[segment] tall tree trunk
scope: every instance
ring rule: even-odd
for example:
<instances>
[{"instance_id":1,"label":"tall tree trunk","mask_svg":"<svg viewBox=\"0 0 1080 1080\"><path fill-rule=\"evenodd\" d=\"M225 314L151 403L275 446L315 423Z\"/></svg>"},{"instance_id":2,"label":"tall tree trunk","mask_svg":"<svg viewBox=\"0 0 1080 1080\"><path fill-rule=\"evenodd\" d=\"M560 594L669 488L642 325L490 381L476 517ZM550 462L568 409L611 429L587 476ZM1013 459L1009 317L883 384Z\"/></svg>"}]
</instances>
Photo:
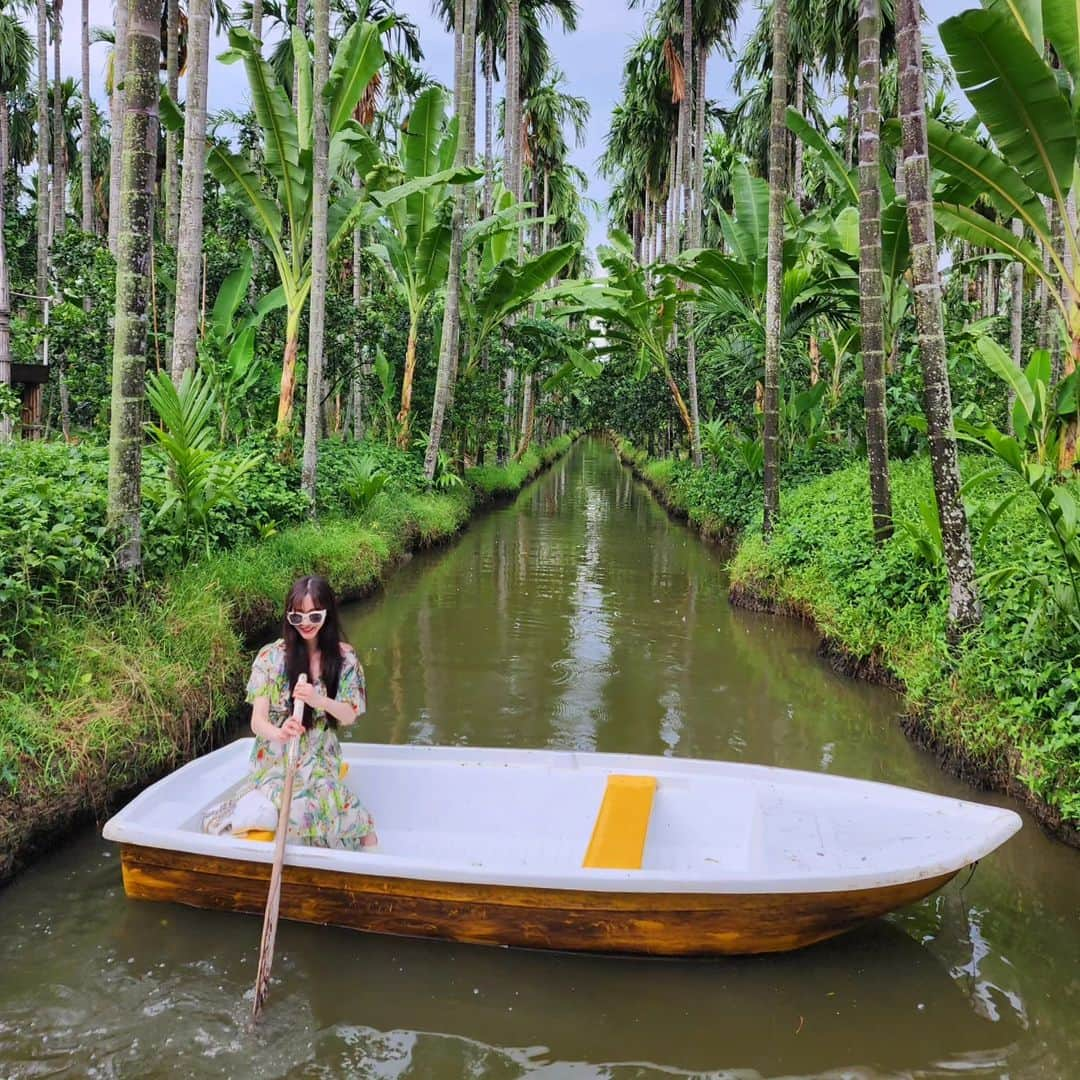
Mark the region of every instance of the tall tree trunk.
<instances>
[{"instance_id":1,"label":"tall tree trunk","mask_svg":"<svg viewBox=\"0 0 1080 1080\"><path fill-rule=\"evenodd\" d=\"M879 545L892 536L893 529L888 452L883 314L882 246L880 176L880 117L879 104L881 17L880 0L860 0L858 27L859 64L858 70L859 121L860 293L861 334L864 374L864 397L874 537Z\"/></svg>"},{"instance_id":2,"label":"tall tree trunk","mask_svg":"<svg viewBox=\"0 0 1080 1080\"><path fill-rule=\"evenodd\" d=\"M436 380L436 388L424 468L426 476L430 482L435 476L445 419L452 397L457 369L460 333L460 296L462 273L462 251L467 197L463 186L459 185L454 191L451 232L451 244L446 297ZM477 0L455 0L455 30L457 62L455 73L455 110L462 132L454 163L459 167L469 166L472 160L474 127L469 116L475 117L475 45L477 10Z\"/></svg>"},{"instance_id":3,"label":"tall tree trunk","mask_svg":"<svg viewBox=\"0 0 1080 1080\"><path fill-rule=\"evenodd\" d=\"M786 198L787 132L786 128L788 48L788 0L775 0L773 19L773 62L769 148L769 180L770 192L768 231L764 401L764 507L763 534L766 541L770 539L779 516L779 392L782 320L781 300L783 270L784 206Z\"/></svg>"},{"instance_id":4,"label":"tall tree trunk","mask_svg":"<svg viewBox=\"0 0 1080 1080\"><path fill-rule=\"evenodd\" d=\"M704 176L704 157L706 133L705 114L706 68L709 50L702 43L697 48L695 107L695 152L694 175L694 208L692 220L694 226L692 246L697 247L703 246L704 203L703 198Z\"/></svg>"},{"instance_id":5,"label":"tall tree trunk","mask_svg":"<svg viewBox=\"0 0 1080 1080\"><path fill-rule=\"evenodd\" d=\"M306 41L307 5L307 0L296 0L296 24ZM299 69L298 64L294 58L293 74L292 97L293 109L296 110L298 106L299 76Z\"/></svg>"},{"instance_id":6,"label":"tall tree trunk","mask_svg":"<svg viewBox=\"0 0 1080 1080\"><path fill-rule=\"evenodd\" d=\"M183 152L183 168L180 202L181 227L178 231L174 333L171 367L172 378L178 385L185 371L194 366L196 361L202 262L203 210L206 149L206 131L210 34L210 0L189 0L188 18L187 84Z\"/></svg>"},{"instance_id":7,"label":"tall tree trunk","mask_svg":"<svg viewBox=\"0 0 1080 1080\"><path fill-rule=\"evenodd\" d=\"M683 212L683 247L694 247L696 231L693 222L698 213L692 198L692 177L691 140L695 91L697 87L694 68L693 17L693 0L683 0L683 58L685 90L679 113L679 136L681 147L680 183L682 188ZM702 462L699 423L699 411L693 305L688 305L687 371L691 424L691 450L693 464L700 469Z\"/></svg>"},{"instance_id":8,"label":"tall tree trunk","mask_svg":"<svg viewBox=\"0 0 1080 1080\"><path fill-rule=\"evenodd\" d=\"M120 206L122 171L122 157L125 105L124 79L127 60L127 34L130 0L116 0L113 58L112 92L110 102L110 187L108 232L110 252L116 257L120 223Z\"/></svg>"},{"instance_id":9,"label":"tall tree trunk","mask_svg":"<svg viewBox=\"0 0 1080 1080\"><path fill-rule=\"evenodd\" d=\"M54 68L52 141L53 153L53 162L51 188L52 198L52 216L50 234L50 247L54 239L64 231L66 214L66 149L63 107L61 58L62 22L62 0L53 0L53 64Z\"/></svg>"},{"instance_id":10,"label":"tall tree trunk","mask_svg":"<svg viewBox=\"0 0 1080 1080\"><path fill-rule=\"evenodd\" d=\"M252 34L261 45L263 29L263 0L252 0L252 7L251 30ZM260 46L260 55L262 50Z\"/></svg>"},{"instance_id":11,"label":"tall tree trunk","mask_svg":"<svg viewBox=\"0 0 1080 1080\"><path fill-rule=\"evenodd\" d=\"M907 209L912 251L912 279L919 335L931 458L944 553L950 586L949 630L955 638L977 624L982 615L976 589L972 550L962 498L956 442L951 433L953 420L947 367L929 175L919 0L899 0L897 17L902 143L908 199Z\"/></svg>"},{"instance_id":12,"label":"tall tree trunk","mask_svg":"<svg viewBox=\"0 0 1080 1080\"><path fill-rule=\"evenodd\" d=\"M507 25L506 66L506 102L504 118L505 143L504 150L507 186L513 193L516 202L520 202L523 194L522 184L523 180L520 131L521 127L520 66L520 0L509 0L509 13Z\"/></svg>"},{"instance_id":13,"label":"tall tree trunk","mask_svg":"<svg viewBox=\"0 0 1080 1080\"><path fill-rule=\"evenodd\" d=\"M87 233L94 231L93 198L92 155L93 138L91 112L91 93L89 47L89 0L82 0L81 11L81 178L82 203L81 228Z\"/></svg>"},{"instance_id":14,"label":"tall tree trunk","mask_svg":"<svg viewBox=\"0 0 1080 1080\"><path fill-rule=\"evenodd\" d=\"M179 230L180 208L178 145L178 133L167 129L165 137L165 243L173 248L177 246ZM173 103L179 99L179 0L167 0L166 60L167 90Z\"/></svg>"},{"instance_id":15,"label":"tall tree trunk","mask_svg":"<svg viewBox=\"0 0 1080 1080\"><path fill-rule=\"evenodd\" d=\"M327 111L323 100L329 72L329 0L314 0L314 61L312 86L313 126L312 251L311 255L312 281L309 311L309 334L304 438L301 489L309 500L311 515L315 515L317 463L321 405L323 394L323 356L328 270L328 253L329 137Z\"/></svg>"},{"instance_id":16,"label":"tall tree trunk","mask_svg":"<svg viewBox=\"0 0 1080 1080\"><path fill-rule=\"evenodd\" d=\"M493 39L485 34L484 74L485 78L485 141L484 218L491 216L493 199L493 175L494 171L493 150L493 127L494 123L493 108L493 85L495 56Z\"/></svg>"},{"instance_id":17,"label":"tall tree trunk","mask_svg":"<svg viewBox=\"0 0 1080 1080\"><path fill-rule=\"evenodd\" d=\"M160 6L153 0L131 0L127 32L128 52L125 81L124 140L119 248L117 264L115 325L113 357L108 509L109 525L120 541L119 566L124 572L135 573L141 565L141 536L140 513L141 491L142 408L147 346L147 313L153 233L154 189L157 159L160 37Z\"/></svg>"},{"instance_id":18,"label":"tall tree trunk","mask_svg":"<svg viewBox=\"0 0 1080 1080\"><path fill-rule=\"evenodd\" d=\"M364 345L361 335L357 334L355 340L354 366L351 378L352 398L351 410L353 439L362 439L364 432L363 410L364 406L363 390ZM363 267L364 233L360 226L354 229L353 240L352 274L353 302L358 318L363 306L364 288ZM362 179L358 173L354 173L352 181L354 190L359 194L362 189Z\"/></svg>"},{"instance_id":19,"label":"tall tree trunk","mask_svg":"<svg viewBox=\"0 0 1080 1080\"><path fill-rule=\"evenodd\" d=\"M37 168L38 199L37 204L36 287L39 296L45 297L48 286L48 265L50 226L49 152L50 127L48 105L48 65L46 0L38 0L37 11L38 75L37 100L38 127Z\"/></svg>"},{"instance_id":20,"label":"tall tree trunk","mask_svg":"<svg viewBox=\"0 0 1080 1080\"><path fill-rule=\"evenodd\" d=\"M10 285L4 228L5 224L6 185L9 156L9 120L7 95L0 92L0 386L10 386L12 380L10 318ZM13 425L11 419L5 415L0 415L0 442L10 440Z\"/></svg>"},{"instance_id":21,"label":"tall tree trunk","mask_svg":"<svg viewBox=\"0 0 1080 1080\"><path fill-rule=\"evenodd\" d=\"M855 134L858 127L856 86L850 81L847 86L847 128L845 150L845 161L849 170L855 166Z\"/></svg>"}]
</instances>

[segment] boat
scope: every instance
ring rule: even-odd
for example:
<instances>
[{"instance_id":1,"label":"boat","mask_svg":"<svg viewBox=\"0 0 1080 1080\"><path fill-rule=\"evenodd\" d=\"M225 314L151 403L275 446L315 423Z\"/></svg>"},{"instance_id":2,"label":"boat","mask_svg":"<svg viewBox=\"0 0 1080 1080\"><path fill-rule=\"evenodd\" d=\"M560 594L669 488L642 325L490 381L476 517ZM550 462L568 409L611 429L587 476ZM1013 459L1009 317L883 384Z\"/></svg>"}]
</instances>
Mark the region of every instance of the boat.
<instances>
[{"instance_id":1,"label":"boat","mask_svg":"<svg viewBox=\"0 0 1080 1080\"><path fill-rule=\"evenodd\" d=\"M814 944L925 897L1002 844L1022 826L1011 810L870 781L751 764L613 753L345 743L342 750L347 782L374 815L380 840L377 851L344 851L287 843L280 907L281 917L372 932L542 949L664 956L704 956L782 952ZM253 740L245 737L193 761L147 788L106 823L103 837L120 844L124 886L128 897L261 914L265 906L273 849L264 836L208 835L201 831L202 812L236 790L246 774Z\"/></svg>"}]
</instances>

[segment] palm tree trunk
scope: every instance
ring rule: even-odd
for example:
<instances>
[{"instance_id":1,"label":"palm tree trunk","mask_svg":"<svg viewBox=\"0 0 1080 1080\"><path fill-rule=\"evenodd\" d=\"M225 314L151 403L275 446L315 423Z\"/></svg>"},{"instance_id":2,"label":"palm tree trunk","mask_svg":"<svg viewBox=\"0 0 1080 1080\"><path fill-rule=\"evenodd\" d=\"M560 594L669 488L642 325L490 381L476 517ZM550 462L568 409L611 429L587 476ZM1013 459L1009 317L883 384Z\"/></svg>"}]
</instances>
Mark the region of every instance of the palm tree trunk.
<instances>
[{"instance_id":1,"label":"palm tree trunk","mask_svg":"<svg viewBox=\"0 0 1080 1080\"><path fill-rule=\"evenodd\" d=\"M329 131L327 113L323 100L329 72L329 0L314 0L314 61L312 86L313 116L313 165L311 250L312 280L309 313L308 361L301 489L308 499L313 517L316 504L316 482L321 405L323 394L323 357L328 270Z\"/></svg>"},{"instance_id":2,"label":"palm tree trunk","mask_svg":"<svg viewBox=\"0 0 1080 1080\"><path fill-rule=\"evenodd\" d=\"M456 376L460 331L460 296L462 272L462 255L466 205L466 192L460 184L454 191L451 232L451 244L446 298L436 380L436 388L424 468L429 482L435 475L445 419L452 396ZM455 164L461 167L470 165L472 157L470 114L475 115L475 45L477 10L477 0L455 0L455 43L458 60L455 72L455 113L464 127L455 158Z\"/></svg>"},{"instance_id":3,"label":"palm tree trunk","mask_svg":"<svg viewBox=\"0 0 1080 1080\"><path fill-rule=\"evenodd\" d=\"M0 386L10 386L12 380L10 318L10 283L4 234L7 169L9 158L9 128L7 95L0 92ZM5 415L0 415L0 442L10 439L12 432L12 421Z\"/></svg>"},{"instance_id":4,"label":"palm tree trunk","mask_svg":"<svg viewBox=\"0 0 1080 1080\"><path fill-rule=\"evenodd\" d=\"M695 149L693 228L692 246L699 247L703 245L703 211L704 157L706 132L705 117L706 65L709 51L704 44L699 44L697 48L695 104Z\"/></svg>"},{"instance_id":5,"label":"palm tree trunk","mask_svg":"<svg viewBox=\"0 0 1080 1080\"><path fill-rule=\"evenodd\" d=\"M351 378L351 408L353 437L358 440L363 437L364 430L363 411L363 380L364 344L359 333L355 340L354 365ZM364 283L362 269L363 265L364 233L362 227L357 227L353 234L352 274L353 302L358 317L363 305ZM352 186L358 194L362 189L362 179L358 173L353 173Z\"/></svg>"},{"instance_id":6,"label":"palm tree trunk","mask_svg":"<svg viewBox=\"0 0 1080 1080\"><path fill-rule=\"evenodd\" d=\"M493 158L493 127L494 123L493 108L493 75L495 58L493 41L489 36L485 36L485 53L484 64L485 86L485 166L484 189L484 218L488 217L492 214L494 165Z\"/></svg>"},{"instance_id":7,"label":"palm tree trunk","mask_svg":"<svg viewBox=\"0 0 1080 1080\"><path fill-rule=\"evenodd\" d=\"M779 386L782 322L781 298L782 290L784 225L783 218L786 189L787 144L786 129L788 46L788 0L775 0L773 19L773 62L769 148L769 180L770 192L768 229L764 401L764 505L763 536L768 542L779 517Z\"/></svg>"},{"instance_id":8,"label":"palm tree trunk","mask_svg":"<svg viewBox=\"0 0 1080 1080\"><path fill-rule=\"evenodd\" d=\"M62 0L53 0L53 59L54 73L53 96L53 163L51 191L52 195L52 220L50 232L50 247L53 240L64 231L66 214L66 148L63 106L61 60L62 16Z\"/></svg>"},{"instance_id":9,"label":"palm tree trunk","mask_svg":"<svg viewBox=\"0 0 1080 1080\"><path fill-rule=\"evenodd\" d=\"M188 0L188 26L187 87L183 151L184 166L179 208L182 227L178 228L174 329L171 375L178 386L185 370L194 367L196 359L202 259L203 205L206 147L206 121L210 35L210 0Z\"/></svg>"},{"instance_id":10,"label":"palm tree trunk","mask_svg":"<svg viewBox=\"0 0 1080 1080\"><path fill-rule=\"evenodd\" d=\"M793 192L796 203L802 210L804 206L805 198L803 175L803 141L799 138L793 139L794 149L793 176ZM796 67L796 75L794 101L794 108L802 116L804 108L804 66L801 57Z\"/></svg>"},{"instance_id":11,"label":"palm tree trunk","mask_svg":"<svg viewBox=\"0 0 1080 1080\"><path fill-rule=\"evenodd\" d=\"M179 230L180 208L178 145L178 133L167 129L165 139L165 243L173 248L177 246ZM178 99L179 85L179 0L167 0L166 63L168 94L175 103Z\"/></svg>"},{"instance_id":12,"label":"palm tree trunk","mask_svg":"<svg viewBox=\"0 0 1080 1080\"><path fill-rule=\"evenodd\" d=\"M952 411L946 357L929 174L919 0L900 0L897 12L897 40L899 56L902 144L908 200L907 209L912 251L912 278L919 335L930 449L943 546L950 587L949 625L952 636L960 635L978 623L982 615L976 589L973 558L964 505L961 498L957 446L952 434Z\"/></svg>"},{"instance_id":13,"label":"palm tree trunk","mask_svg":"<svg viewBox=\"0 0 1080 1080\"><path fill-rule=\"evenodd\" d=\"M506 102L504 123L505 135L504 151L508 186L513 193L516 203L522 200L522 176L520 131L521 127L520 68L520 0L509 0L509 12L507 26L506 69Z\"/></svg>"},{"instance_id":14,"label":"palm tree trunk","mask_svg":"<svg viewBox=\"0 0 1080 1080\"><path fill-rule=\"evenodd\" d=\"M296 25L304 36L306 41L307 5L307 0L296 0ZM294 58L292 94L293 109L296 110L298 106L299 78L299 68Z\"/></svg>"},{"instance_id":15,"label":"palm tree trunk","mask_svg":"<svg viewBox=\"0 0 1080 1080\"><path fill-rule=\"evenodd\" d=\"M879 108L881 13L880 0L860 0L858 28L860 271L860 307L867 448L869 463L872 514L875 542L881 544L891 537L893 530L887 434L885 357L884 353L880 157L880 113Z\"/></svg>"},{"instance_id":16,"label":"palm tree trunk","mask_svg":"<svg viewBox=\"0 0 1080 1080\"><path fill-rule=\"evenodd\" d=\"M37 159L37 235L36 258L36 288L39 296L45 296L48 285L48 262L50 229L49 156L48 66L46 0L38 0L37 11L38 79L37 96L38 132Z\"/></svg>"},{"instance_id":17,"label":"palm tree trunk","mask_svg":"<svg viewBox=\"0 0 1080 1080\"><path fill-rule=\"evenodd\" d=\"M263 23L263 0L253 0L252 5L251 32L258 42L262 43Z\"/></svg>"},{"instance_id":18,"label":"palm tree trunk","mask_svg":"<svg viewBox=\"0 0 1080 1080\"><path fill-rule=\"evenodd\" d=\"M693 125L696 85L694 68L693 15L693 0L683 0L683 39L684 95L679 112L679 132L681 165L679 178L682 190L683 228L682 247L694 246L696 233L694 222L698 212L692 198L691 132ZM700 469L702 462L699 425L699 411L693 305L688 305L687 336L687 370L691 425L691 450L693 464Z\"/></svg>"},{"instance_id":19,"label":"palm tree trunk","mask_svg":"<svg viewBox=\"0 0 1080 1080\"><path fill-rule=\"evenodd\" d=\"M156 164L157 159L160 37L160 6L153 0L131 0L127 33L129 53L125 79L124 142L113 361L108 503L109 524L120 541L118 562L121 570L134 574L141 566L141 490L142 408L147 345L147 304L150 285Z\"/></svg>"},{"instance_id":20,"label":"palm tree trunk","mask_svg":"<svg viewBox=\"0 0 1080 1080\"><path fill-rule=\"evenodd\" d=\"M82 0L81 9L81 175L82 202L81 225L83 232L90 233L94 230L93 200L92 153L93 138L91 114L91 92L89 50L89 0Z\"/></svg>"},{"instance_id":21,"label":"palm tree trunk","mask_svg":"<svg viewBox=\"0 0 1080 1080\"><path fill-rule=\"evenodd\" d=\"M115 17L115 41L113 51L112 91L110 105L110 187L108 232L110 252L116 257L120 222L120 204L125 104L124 78L127 61L127 32L129 17L129 0L116 0Z\"/></svg>"}]
</instances>

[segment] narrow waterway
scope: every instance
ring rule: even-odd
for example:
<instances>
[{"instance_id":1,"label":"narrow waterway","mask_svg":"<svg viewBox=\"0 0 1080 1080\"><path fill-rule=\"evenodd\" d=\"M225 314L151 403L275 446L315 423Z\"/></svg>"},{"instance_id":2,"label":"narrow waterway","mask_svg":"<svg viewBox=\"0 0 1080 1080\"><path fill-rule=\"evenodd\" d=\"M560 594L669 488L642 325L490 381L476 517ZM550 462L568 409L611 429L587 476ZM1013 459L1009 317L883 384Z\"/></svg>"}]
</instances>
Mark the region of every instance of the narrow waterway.
<instances>
[{"instance_id":1,"label":"narrow waterway","mask_svg":"<svg viewBox=\"0 0 1080 1080\"><path fill-rule=\"evenodd\" d=\"M269 1010L257 1035L245 1030L260 930L258 918L125 900L116 852L89 830L0 892L0 1076L505 1078L784 1077L1071 1077L1080 1074L1080 854L1046 839L1029 819L1023 832L976 870L929 900L839 940L786 956L714 961L628 960L537 953L385 938L290 923L280 926ZM606 750L719 758L812 769L988 800L946 777L902 736L897 721L902 703L885 690L842 679L816 657L816 636L787 620L734 611L727 603L723 558L665 515L603 443L586 441L510 505L477 521L454 546L417 557L395 573L380 596L347 612L347 631L366 665L371 710L354 735L360 740Z\"/></svg>"}]
</instances>

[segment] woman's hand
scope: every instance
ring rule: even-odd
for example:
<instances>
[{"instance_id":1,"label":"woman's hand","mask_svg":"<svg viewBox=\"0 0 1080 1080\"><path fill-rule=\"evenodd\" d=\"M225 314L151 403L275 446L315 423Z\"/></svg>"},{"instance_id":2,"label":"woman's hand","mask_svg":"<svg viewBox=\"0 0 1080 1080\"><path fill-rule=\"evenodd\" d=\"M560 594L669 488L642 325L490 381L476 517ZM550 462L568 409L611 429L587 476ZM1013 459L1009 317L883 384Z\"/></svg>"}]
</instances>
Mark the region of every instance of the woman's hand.
<instances>
[{"instance_id":1,"label":"woman's hand","mask_svg":"<svg viewBox=\"0 0 1080 1080\"><path fill-rule=\"evenodd\" d=\"M300 701L314 709L325 711L330 699L316 691L314 684L307 682L299 682L293 690L293 697L294 701Z\"/></svg>"},{"instance_id":2,"label":"woman's hand","mask_svg":"<svg viewBox=\"0 0 1080 1080\"><path fill-rule=\"evenodd\" d=\"M299 736L304 733L304 727L302 721L295 719L290 715L278 729L278 741L282 743L286 743L294 737Z\"/></svg>"}]
</instances>

